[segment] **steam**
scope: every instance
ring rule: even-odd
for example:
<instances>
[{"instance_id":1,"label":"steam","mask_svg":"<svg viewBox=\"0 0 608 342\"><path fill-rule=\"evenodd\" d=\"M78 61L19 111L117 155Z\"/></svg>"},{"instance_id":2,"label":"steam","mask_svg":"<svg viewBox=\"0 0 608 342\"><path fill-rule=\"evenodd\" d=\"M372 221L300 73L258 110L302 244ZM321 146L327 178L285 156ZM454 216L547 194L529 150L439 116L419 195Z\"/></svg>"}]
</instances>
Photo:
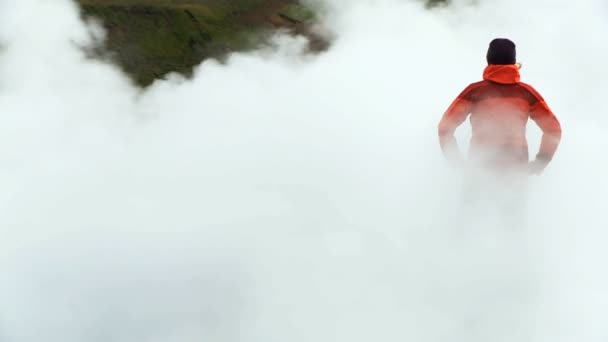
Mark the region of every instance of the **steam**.
<instances>
[{"instance_id":1,"label":"steam","mask_svg":"<svg viewBox=\"0 0 608 342\"><path fill-rule=\"evenodd\" d=\"M598 39L606 32L606 6L598 0L552 2L509 1L455 2L452 7L429 12L417 1L331 1L326 26L337 35L331 51L316 57L301 56L304 41L278 35L279 50L233 55L227 66L209 60L199 66L191 82L174 75L141 93L115 67L87 59L77 47L88 43L91 31L78 18L75 5L67 1L20 0L0 2L0 211L0 340L9 342L52 341L402 341L603 341L608 333L603 321L608 303L604 266L606 171L604 155L607 104L603 100L608 52ZM444 162L438 147L436 124L451 100L469 83L480 79L487 43L496 36L508 36L517 43L523 78L541 92L562 123L565 137L550 168L541 177L532 177L523 193L513 192L523 203L520 211L494 211L502 198L492 191L480 210L465 206L467 179ZM541 134L531 123L529 138L531 154L537 149ZM466 149L467 125L458 130L461 146ZM475 186L501 186L476 180Z\"/></svg>"}]
</instances>

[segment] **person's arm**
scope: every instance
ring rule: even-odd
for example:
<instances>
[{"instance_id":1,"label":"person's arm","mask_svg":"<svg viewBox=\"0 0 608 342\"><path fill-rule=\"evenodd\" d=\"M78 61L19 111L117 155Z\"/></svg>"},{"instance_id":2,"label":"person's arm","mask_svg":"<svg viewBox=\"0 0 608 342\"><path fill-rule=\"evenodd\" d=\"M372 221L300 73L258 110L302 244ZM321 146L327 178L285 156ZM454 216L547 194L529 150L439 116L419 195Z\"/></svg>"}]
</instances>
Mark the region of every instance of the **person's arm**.
<instances>
[{"instance_id":1,"label":"person's arm","mask_svg":"<svg viewBox=\"0 0 608 342\"><path fill-rule=\"evenodd\" d=\"M438 125L438 131L440 146L444 155L450 162L458 164L463 160L463 158L459 150L458 144L454 135L457 128L465 121L471 110L472 103L468 96L470 88L469 86L455 99L444 114Z\"/></svg>"},{"instance_id":2,"label":"person's arm","mask_svg":"<svg viewBox=\"0 0 608 342\"><path fill-rule=\"evenodd\" d=\"M559 121L543 99L538 93L534 92L537 101L532 105L530 113L530 118L536 123L543 133L540 147L535 159L532 164L532 172L542 172L553 158L560 143L562 134L561 125Z\"/></svg>"}]
</instances>

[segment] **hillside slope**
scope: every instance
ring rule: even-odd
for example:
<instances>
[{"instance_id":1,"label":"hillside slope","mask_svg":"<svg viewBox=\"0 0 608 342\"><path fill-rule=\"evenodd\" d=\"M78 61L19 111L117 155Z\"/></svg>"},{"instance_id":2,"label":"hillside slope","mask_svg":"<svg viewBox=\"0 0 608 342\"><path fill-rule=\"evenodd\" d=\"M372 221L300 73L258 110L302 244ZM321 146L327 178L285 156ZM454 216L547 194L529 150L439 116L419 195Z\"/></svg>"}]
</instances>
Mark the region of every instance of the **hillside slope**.
<instances>
[{"instance_id":1,"label":"hillside slope","mask_svg":"<svg viewBox=\"0 0 608 342\"><path fill-rule=\"evenodd\" d=\"M314 13L294 0L78 0L82 10L82 16L86 19L95 18L101 21L107 32L107 38L103 45L94 50L95 56L110 59L118 64L141 86L146 86L170 72L176 71L188 76L191 72L193 67L206 58L221 58L231 51L241 51L251 49L263 43L270 32L278 28L282 28L311 37L311 50L323 50L326 45L324 41L310 33L309 26L314 19Z\"/></svg>"}]
</instances>

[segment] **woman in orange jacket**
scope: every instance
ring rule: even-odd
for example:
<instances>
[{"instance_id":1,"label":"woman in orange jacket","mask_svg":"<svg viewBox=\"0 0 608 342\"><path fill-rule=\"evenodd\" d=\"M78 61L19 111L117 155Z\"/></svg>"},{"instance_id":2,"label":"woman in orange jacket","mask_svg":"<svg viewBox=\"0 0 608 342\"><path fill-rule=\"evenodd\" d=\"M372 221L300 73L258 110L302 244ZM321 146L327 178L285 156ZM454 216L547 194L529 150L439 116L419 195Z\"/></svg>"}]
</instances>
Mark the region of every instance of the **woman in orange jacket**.
<instances>
[{"instance_id":1,"label":"woman in orange jacket","mask_svg":"<svg viewBox=\"0 0 608 342\"><path fill-rule=\"evenodd\" d=\"M490 42L486 57L488 64L483 73L483 80L469 85L453 102L443 116L438 126L439 142L446 159L456 163L463 161L454 134L455 130L470 116L472 134L469 157L480 166L494 170L524 170L531 173L541 173L552 159L561 140L561 125L542 97L533 87L520 81L519 64L516 63L516 52L515 45L511 40L499 38ZM540 149L534 161L529 162L528 147L526 136L526 127L528 119L532 119L540 128L543 133Z\"/></svg>"}]
</instances>

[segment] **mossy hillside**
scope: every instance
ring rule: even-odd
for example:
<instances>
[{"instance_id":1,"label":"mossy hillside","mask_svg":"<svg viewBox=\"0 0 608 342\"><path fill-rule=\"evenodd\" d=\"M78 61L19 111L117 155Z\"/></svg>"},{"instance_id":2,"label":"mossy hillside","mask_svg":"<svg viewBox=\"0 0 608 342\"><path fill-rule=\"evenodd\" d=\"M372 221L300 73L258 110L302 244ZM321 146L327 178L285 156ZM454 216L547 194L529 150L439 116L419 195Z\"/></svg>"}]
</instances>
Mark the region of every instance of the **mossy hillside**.
<instances>
[{"instance_id":1,"label":"mossy hillside","mask_svg":"<svg viewBox=\"0 0 608 342\"><path fill-rule=\"evenodd\" d=\"M108 33L104 48L111 53L109 57L118 63L138 84L145 86L171 72L178 72L189 76L193 67L206 58L220 58L230 51L241 51L251 49L261 44L271 30L277 26L295 26L314 17L313 13L296 2L281 0L272 1L266 0L209 0L203 1L185 0L80 0L84 16L100 19Z\"/></svg>"},{"instance_id":2,"label":"mossy hillside","mask_svg":"<svg viewBox=\"0 0 608 342\"><path fill-rule=\"evenodd\" d=\"M107 39L102 45L90 50L95 57L110 59L124 69L136 83L144 87L171 72L178 72L187 76L191 74L192 68L205 59L212 58L221 59L230 52L250 50L265 42L268 34L278 27L287 28L295 33L307 35L310 39L310 50L319 51L327 49L329 41L312 33L309 26L315 21L315 12L309 8L300 4L297 0L75 0L80 3L83 16L87 18L93 17L102 21L107 33ZM429 7L449 4L450 0L422 0Z\"/></svg>"},{"instance_id":3,"label":"mossy hillside","mask_svg":"<svg viewBox=\"0 0 608 342\"><path fill-rule=\"evenodd\" d=\"M295 20L301 22L312 22L315 18L315 12L311 9L305 6L297 5L291 5L287 6L280 11L280 15L290 20Z\"/></svg>"}]
</instances>

